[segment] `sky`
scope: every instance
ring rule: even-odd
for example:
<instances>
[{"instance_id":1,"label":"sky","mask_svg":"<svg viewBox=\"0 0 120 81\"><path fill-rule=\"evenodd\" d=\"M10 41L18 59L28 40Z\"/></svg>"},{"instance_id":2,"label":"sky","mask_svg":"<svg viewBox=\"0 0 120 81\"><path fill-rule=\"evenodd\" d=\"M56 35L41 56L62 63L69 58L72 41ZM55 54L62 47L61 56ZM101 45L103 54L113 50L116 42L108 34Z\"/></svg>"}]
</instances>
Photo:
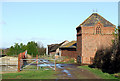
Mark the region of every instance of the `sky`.
<instances>
[{"instance_id":1,"label":"sky","mask_svg":"<svg viewBox=\"0 0 120 81\"><path fill-rule=\"evenodd\" d=\"M2 19L0 19L0 25L2 25L2 27L0 28L2 31L0 32L1 34L1 39L0 44L1 42L0 48L8 48L16 43L20 43L27 44L27 42L32 41L38 42L43 44L45 47L50 44L60 43L66 40L70 41L75 40L76 40L76 27L80 24L93 13L94 13L93 10L96 11L96 9L98 14L99 14L115 25L118 26L118 2L2 2Z\"/></svg>"}]
</instances>

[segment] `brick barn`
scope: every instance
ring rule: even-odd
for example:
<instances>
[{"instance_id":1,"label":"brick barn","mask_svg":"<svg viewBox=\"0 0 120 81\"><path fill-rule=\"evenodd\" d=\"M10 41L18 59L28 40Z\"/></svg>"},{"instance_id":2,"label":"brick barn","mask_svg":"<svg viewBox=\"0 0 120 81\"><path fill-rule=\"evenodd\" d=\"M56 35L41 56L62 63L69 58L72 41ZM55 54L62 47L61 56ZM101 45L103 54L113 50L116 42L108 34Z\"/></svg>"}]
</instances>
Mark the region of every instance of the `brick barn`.
<instances>
[{"instance_id":1,"label":"brick barn","mask_svg":"<svg viewBox=\"0 0 120 81\"><path fill-rule=\"evenodd\" d=\"M60 54L59 52L60 56L67 56L73 58L77 56L76 49L76 41L72 41L60 47Z\"/></svg>"},{"instance_id":2,"label":"brick barn","mask_svg":"<svg viewBox=\"0 0 120 81\"><path fill-rule=\"evenodd\" d=\"M91 64L94 57L96 53L96 51L102 48L107 48L111 46L112 44L112 40L114 40L113 31L114 33L115 29L116 26L112 24L112 23L108 21L100 15L98 13L94 13L88 17L85 21L76 28L77 32L77 53L79 56L77 57L80 63L85 64Z\"/></svg>"}]
</instances>

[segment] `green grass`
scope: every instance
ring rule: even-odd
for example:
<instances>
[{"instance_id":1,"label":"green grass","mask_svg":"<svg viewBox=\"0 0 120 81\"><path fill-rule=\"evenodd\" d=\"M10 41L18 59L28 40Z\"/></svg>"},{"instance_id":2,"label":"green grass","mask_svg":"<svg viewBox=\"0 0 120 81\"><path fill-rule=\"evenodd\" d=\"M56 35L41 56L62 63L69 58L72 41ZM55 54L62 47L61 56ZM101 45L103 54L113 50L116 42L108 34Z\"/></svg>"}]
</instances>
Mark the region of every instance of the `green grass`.
<instances>
[{"instance_id":1,"label":"green grass","mask_svg":"<svg viewBox=\"0 0 120 81\"><path fill-rule=\"evenodd\" d=\"M21 71L22 72L10 73L6 73L2 75L2 78L5 79L56 79L56 76L53 75L57 73L51 69L45 70L43 70L48 68L44 68L44 67L40 69L40 67L38 71L36 67L37 66L30 65L32 66L29 66ZM30 71L31 70L24 70L27 69L34 69Z\"/></svg>"},{"instance_id":2,"label":"green grass","mask_svg":"<svg viewBox=\"0 0 120 81\"><path fill-rule=\"evenodd\" d=\"M69 61L65 62L55 62L58 63L69 64L73 64L74 63L74 59L70 59Z\"/></svg>"},{"instance_id":3,"label":"green grass","mask_svg":"<svg viewBox=\"0 0 120 81\"><path fill-rule=\"evenodd\" d=\"M68 64L74 64L74 59L73 58L69 58L69 61L64 62L60 62L56 60L56 63Z\"/></svg>"},{"instance_id":4,"label":"green grass","mask_svg":"<svg viewBox=\"0 0 120 81\"><path fill-rule=\"evenodd\" d=\"M43 70L45 71L39 70L35 70L37 71L23 71L15 73L8 73L2 74L2 79L56 79L56 76L54 76L55 72L56 71L50 70Z\"/></svg>"},{"instance_id":5,"label":"green grass","mask_svg":"<svg viewBox=\"0 0 120 81\"><path fill-rule=\"evenodd\" d=\"M86 69L87 70L93 73L103 79L119 79L115 77L114 74L103 73L100 69L95 68L91 68L87 66L78 66L78 68Z\"/></svg>"},{"instance_id":6,"label":"green grass","mask_svg":"<svg viewBox=\"0 0 120 81\"><path fill-rule=\"evenodd\" d=\"M118 79L120 79L120 73L117 73L113 75L117 75Z\"/></svg>"},{"instance_id":7,"label":"green grass","mask_svg":"<svg viewBox=\"0 0 120 81\"><path fill-rule=\"evenodd\" d=\"M28 69L37 69L37 66L33 65L29 65L31 66L25 66L27 67L23 68L23 70Z\"/></svg>"}]
</instances>

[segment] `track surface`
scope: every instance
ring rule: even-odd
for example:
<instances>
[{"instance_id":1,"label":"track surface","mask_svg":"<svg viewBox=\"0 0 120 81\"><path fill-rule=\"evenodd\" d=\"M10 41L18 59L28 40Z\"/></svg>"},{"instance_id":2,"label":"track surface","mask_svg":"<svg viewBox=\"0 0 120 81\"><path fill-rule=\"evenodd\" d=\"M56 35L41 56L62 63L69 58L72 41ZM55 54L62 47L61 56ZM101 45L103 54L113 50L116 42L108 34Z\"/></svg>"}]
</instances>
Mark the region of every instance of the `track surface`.
<instances>
[{"instance_id":1,"label":"track surface","mask_svg":"<svg viewBox=\"0 0 120 81\"><path fill-rule=\"evenodd\" d=\"M57 68L57 74L56 75L58 79L99 79L101 78L97 76L89 71L84 69L78 68L78 65L70 64L66 64L68 65L63 65L62 68Z\"/></svg>"}]
</instances>

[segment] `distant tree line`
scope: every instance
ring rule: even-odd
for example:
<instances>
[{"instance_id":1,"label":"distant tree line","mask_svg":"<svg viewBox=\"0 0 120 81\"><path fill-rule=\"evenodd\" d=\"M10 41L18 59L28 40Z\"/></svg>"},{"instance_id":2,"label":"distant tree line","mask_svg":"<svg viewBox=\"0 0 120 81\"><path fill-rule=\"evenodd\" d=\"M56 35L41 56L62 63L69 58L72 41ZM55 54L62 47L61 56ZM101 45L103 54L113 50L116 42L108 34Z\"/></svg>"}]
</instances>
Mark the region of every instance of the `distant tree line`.
<instances>
[{"instance_id":1,"label":"distant tree line","mask_svg":"<svg viewBox=\"0 0 120 81\"><path fill-rule=\"evenodd\" d=\"M44 55L45 53L45 49L43 45L41 44L43 43L39 43L39 44L33 41L29 42L28 41L27 45L22 44L24 43L17 44L19 43L15 43L13 47L12 45L7 52L6 54L10 56L14 55L18 55L20 53L25 52L23 51L27 50L27 53L33 56L36 56L37 54L40 55Z\"/></svg>"},{"instance_id":2,"label":"distant tree line","mask_svg":"<svg viewBox=\"0 0 120 81\"><path fill-rule=\"evenodd\" d=\"M119 32L117 35L116 37L115 35L115 40L113 42L113 46L111 48L101 49L97 50L96 54L94 58L94 63L91 65L89 66L92 67L99 68L100 69L104 72L111 73L115 73L120 72L120 29Z\"/></svg>"}]
</instances>

